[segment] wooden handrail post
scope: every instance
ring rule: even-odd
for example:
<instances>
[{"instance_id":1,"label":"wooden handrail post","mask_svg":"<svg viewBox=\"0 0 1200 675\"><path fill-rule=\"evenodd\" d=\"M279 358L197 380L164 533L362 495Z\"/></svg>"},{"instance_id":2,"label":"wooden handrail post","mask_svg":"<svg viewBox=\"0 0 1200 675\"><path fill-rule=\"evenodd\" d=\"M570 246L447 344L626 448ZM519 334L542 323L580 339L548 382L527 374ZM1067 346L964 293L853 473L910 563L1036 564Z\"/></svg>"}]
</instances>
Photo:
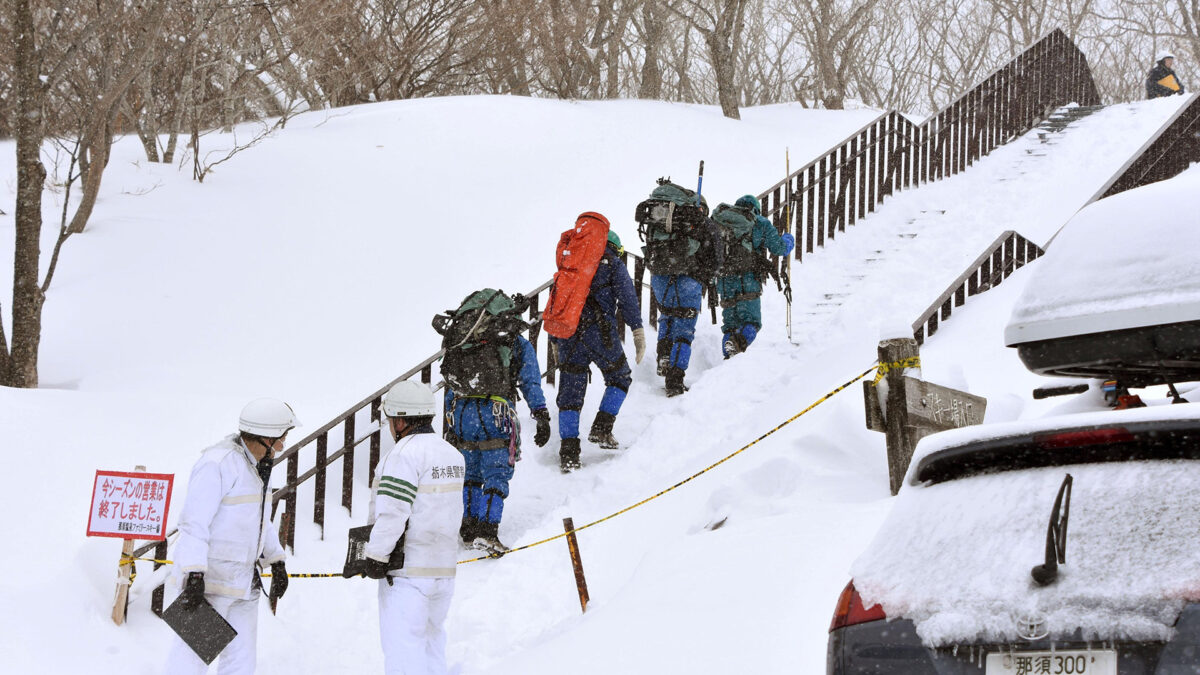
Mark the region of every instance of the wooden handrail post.
<instances>
[{"instance_id":1,"label":"wooden handrail post","mask_svg":"<svg viewBox=\"0 0 1200 675\"><path fill-rule=\"evenodd\" d=\"M563 521L570 556L573 568L582 611L586 612L589 596L581 559L572 518L567 516Z\"/></svg>"},{"instance_id":2,"label":"wooden handrail post","mask_svg":"<svg viewBox=\"0 0 1200 675\"><path fill-rule=\"evenodd\" d=\"M153 590L151 598L151 608L154 614L161 618L163 614L164 608L165 588L162 583ZM164 565L168 554L168 545L165 538L154 547L154 558L153 569L157 570Z\"/></svg>"}]
</instances>

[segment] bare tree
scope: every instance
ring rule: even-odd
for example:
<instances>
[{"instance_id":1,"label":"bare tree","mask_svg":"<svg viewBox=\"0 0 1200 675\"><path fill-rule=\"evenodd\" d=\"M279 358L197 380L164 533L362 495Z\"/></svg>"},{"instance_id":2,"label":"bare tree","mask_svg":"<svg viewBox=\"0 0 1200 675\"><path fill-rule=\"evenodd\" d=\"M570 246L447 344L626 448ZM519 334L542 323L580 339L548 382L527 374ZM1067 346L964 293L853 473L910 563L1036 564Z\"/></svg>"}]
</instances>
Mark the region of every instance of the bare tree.
<instances>
[{"instance_id":1,"label":"bare tree","mask_svg":"<svg viewBox=\"0 0 1200 675\"><path fill-rule=\"evenodd\" d=\"M702 36L708 51L711 66L716 83L718 101L725 116L734 119L740 119L739 104L739 93L736 81L736 70L748 0L682 0L677 7L669 4L670 10L683 19Z\"/></svg>"},{"instance_id":2,"label":"bare tree","mask_svg":"<svg viewBox=\"0 0 1200 675\"><path fill-rule=\"evenodd\" d=\"M817 98L829 109L843 109L850 90L850 76L852 67L862 56L858 51L858 44L870 25L870 19L878 0L852 0L848 3L835 0L795 0L791 20L807 45L809 55L814 64L816 79Z\"/></svg>"},{"instance_id":3,"label":"bare tree","mask_svg":"<svg viewBox=\"0 0 1200 675\"><path fill-rule=\"evenodd\" d=\"M15 39L8 47L14 74L14 110L18 173L11 348L0 324L0 383L17 387L37 387L42 308L62 244L69 235L83 231L95 205L112 140L114 122L127 89L148 63L151 46L163 23L164 2L101 1L78 6L64 4L52 9L32 0L5 0L4 16ZM45 138L68 134L74 137L71 167L66 178L68 187L78 178L82 191L81 201L68 219L65 210L58 241L44 280L39 280L42 193L47 173L40 156Z\"/></svg>"}]
</instances>

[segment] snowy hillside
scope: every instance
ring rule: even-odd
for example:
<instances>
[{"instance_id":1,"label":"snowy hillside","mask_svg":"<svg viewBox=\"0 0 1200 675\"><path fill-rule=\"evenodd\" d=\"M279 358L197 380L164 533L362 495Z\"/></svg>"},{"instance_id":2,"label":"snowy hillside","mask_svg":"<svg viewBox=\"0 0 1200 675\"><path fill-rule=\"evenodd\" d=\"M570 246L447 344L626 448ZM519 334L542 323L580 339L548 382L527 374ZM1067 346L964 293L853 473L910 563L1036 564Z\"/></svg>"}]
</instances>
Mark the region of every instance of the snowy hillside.
<instances>
[{"instance_id":1,"label":"snowy hillside","mask_svg":"<svg viewBox=\"0 0 1200 675\"><path fill-rule=\"evenodd\" d=\"M199 450L230 430L247 399L266 394L290 401L309 431L438 348L428 319L483 284L525 291L550 276L556 237L585 209L606 213L630 249L636 243L631 210L662 174L690 184L698 159L706 160L705 193L713 204L764 188L783 176L783 148L801 165L874 118L876 111L818 112L787 105L745 110L743 122L727 121L714 108L645 102L573 103L501 97L470 97L381 104L299 116L278 134L219 167L201 186L173 167L146 165L134 138L118 142L90 231L69 242L47 302L40 391L0 390L0 440L21 483L2 503L38 517L6 519L4 534L32 551L0 562L0 598L15 611L0 626L0 643L14 672L118 672L159 668L170 631L148 612L149 567L135 585L130 624L117 629L109 620L117 544L83 536L93 471L137 465L178 476L177 495ZM449 622L449 660L460 673L612 672L822 672L828 619L851 565L890 505L882 436L864 430L860 388L856 385L722 467L652 503L579 535L593 603L581 617L563 542L461 567ZM615 432L625 447L615 453L584 446L585 470L564 477L557 471L557 436L542 450L527 440L500 535L514 545L557 534L564 516L588 523L655 493L739 448L872 365L879 335L901 331L1001 230L1014 229L1040 243L1048 239L1179 104L1165 100L1109 108L1078 123L1042 153L1035 134L1008 145L958 177L895 197L795 271L795 346L783 334L783 299L771 292L763 299L767 325L749 353L723 363L716 328L701 318L686 397L666 400L649 361L641 364ZM260 625L260 673L361 673L380 669L373 585L361 580L296 579L275 618L263 607ZM1002 328L1026 274L1019 271L1004 286L962 307L922 351L925 378L989 397L989 422L1034 415L1056 405L1029 399L1035 379L1002 344ZM354 519L332 508L325 543L302 525L292 573L340 570L346 528L366 517L357 504ZM13 146L0 142L0 209L11 214ZM0 215L0 264L11 260L12 217ZM583 415L588 422L600 397L595 383Z\"/></svg>"}]
</instances>

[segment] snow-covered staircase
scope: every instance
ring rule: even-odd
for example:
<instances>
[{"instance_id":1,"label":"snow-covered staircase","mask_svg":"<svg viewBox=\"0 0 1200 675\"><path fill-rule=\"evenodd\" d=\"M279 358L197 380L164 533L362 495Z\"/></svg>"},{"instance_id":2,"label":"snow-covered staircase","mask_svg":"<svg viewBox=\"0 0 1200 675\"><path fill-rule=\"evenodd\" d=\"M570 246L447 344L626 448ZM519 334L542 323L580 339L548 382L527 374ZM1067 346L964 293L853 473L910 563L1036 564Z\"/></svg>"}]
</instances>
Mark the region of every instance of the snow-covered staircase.
<instances>
[{"instance_id":1,"label":"snow-covered staircase","mask_svg":"<svg viewBox=\"0 0 1200 675\"><path fill-rule=\"evenodd\" d=\"M802 318L796 338L828 336L831 330L916 319L979 254L1003 232L1013 230L1041 246L1130 160L1173 114L1177 107L1146 102L1108 106L1071 106L1058 109L1034 129L992 153L958 175L892 195L829 246L837 248L837 255L827 259L824 254L812 256L793 270L794 313ZM878 278L891 279L891 284L876 284Z\"/></svg>"}]
</instances>

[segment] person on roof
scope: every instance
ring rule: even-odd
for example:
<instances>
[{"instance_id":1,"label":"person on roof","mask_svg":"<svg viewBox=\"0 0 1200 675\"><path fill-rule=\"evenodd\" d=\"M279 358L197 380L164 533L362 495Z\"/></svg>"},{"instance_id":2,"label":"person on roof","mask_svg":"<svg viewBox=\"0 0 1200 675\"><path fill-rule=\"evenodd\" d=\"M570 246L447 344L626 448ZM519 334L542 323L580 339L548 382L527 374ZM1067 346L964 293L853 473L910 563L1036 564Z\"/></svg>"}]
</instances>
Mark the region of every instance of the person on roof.
<instances>
[{"instance_id":1,"label":"person on roof","mask_svg":"<svg viewBox=\"0 0 1200 675\"><path fill-rule=\"evenodd\" d=\"M780 234L769 220L761 215L760 203L755 196L747 194L737 199L733 207L722 205L714 212L714 219L720 227L724 244L724 263L717 284L722 309L723 355L727 359L746 350L762 327L761 303L762 283L766 267L766 252L778 256L790 255L794 247L794 237L789 233Z\"/></svg>"},{"instance_id":2,"label":"person on roof","mask_svg":"<svg viewBox=\"0 0 1200 675\"><path fill-rule=\"evenodd\" d=\"M635 361L640 364L645 352L645 338L637 294L627 269L620 256L624 251L619 236L610 230L606 246L590 285L588 296L582 309L577 330L570 338L553 338L561 375L556 402L559 410L560 468L564 473L580 467L580 450L579 428L580 414L589 377L589 365L595 363L600 370L605 384L605 391L588 437L589 441L607 449L617 449L619 444L612 434L613 425L632 382L631 370L622 346L618 318L631 328L635 347Z\"/></svg>"},{"instance_id":3,"label":"person on roof","mask_svg":"<svg viewBox=\"0 0 1200 675\"><path fill-rule=\"evenodd\" d=\"M372 526L365 548L365 576L380 580L378 589L380 634L386 673L421 673L443 675L447 672L445 652L446 641L445 622L454 590L458 547L456 537L463 516L462 488L466 471L463 454L435 434L431 423L436 412L433 392L426 384L409 380L394 384L382 399L382 412L396 445L380 459L372 493L368 521Z\"/></svg>"},{"instance_id":4,"label":"person on roof","mask_svg":"<svg viewBox=\"0 0 1200 675\"><path fill-rule=\"evenodd\" d=\"M1151 99L1186 93L1173 68L1175 58L1172 52L1163 51L1156 56L1156 62L1149 72L1146 81L1147 98Z\"/></svg>"},{"instance_id":5,"label":"person on roof","mask_svg":"<svg viewBox=\"0 0 1200 675\"><path fill-rule=\"evenodd\" d=\"M270 565L271 581L268 597L273 603L283 596L288 584L284 552L272 519L268 484L276 453L282 450L288 432L299 424L291 407L277 399L263 398L249 402L241 412L237 432L204 451L192 470L178 527L179 536L174 555L175 582L183 588L177 601L186 609L208 602L238 633L218 656L220 673L254 673L256 662L258 599L262 589L260 565ZM177 637L170 651L165 672L174 675L206 672L208 667L184 641Z\"/></svg>"}]
</instances>

